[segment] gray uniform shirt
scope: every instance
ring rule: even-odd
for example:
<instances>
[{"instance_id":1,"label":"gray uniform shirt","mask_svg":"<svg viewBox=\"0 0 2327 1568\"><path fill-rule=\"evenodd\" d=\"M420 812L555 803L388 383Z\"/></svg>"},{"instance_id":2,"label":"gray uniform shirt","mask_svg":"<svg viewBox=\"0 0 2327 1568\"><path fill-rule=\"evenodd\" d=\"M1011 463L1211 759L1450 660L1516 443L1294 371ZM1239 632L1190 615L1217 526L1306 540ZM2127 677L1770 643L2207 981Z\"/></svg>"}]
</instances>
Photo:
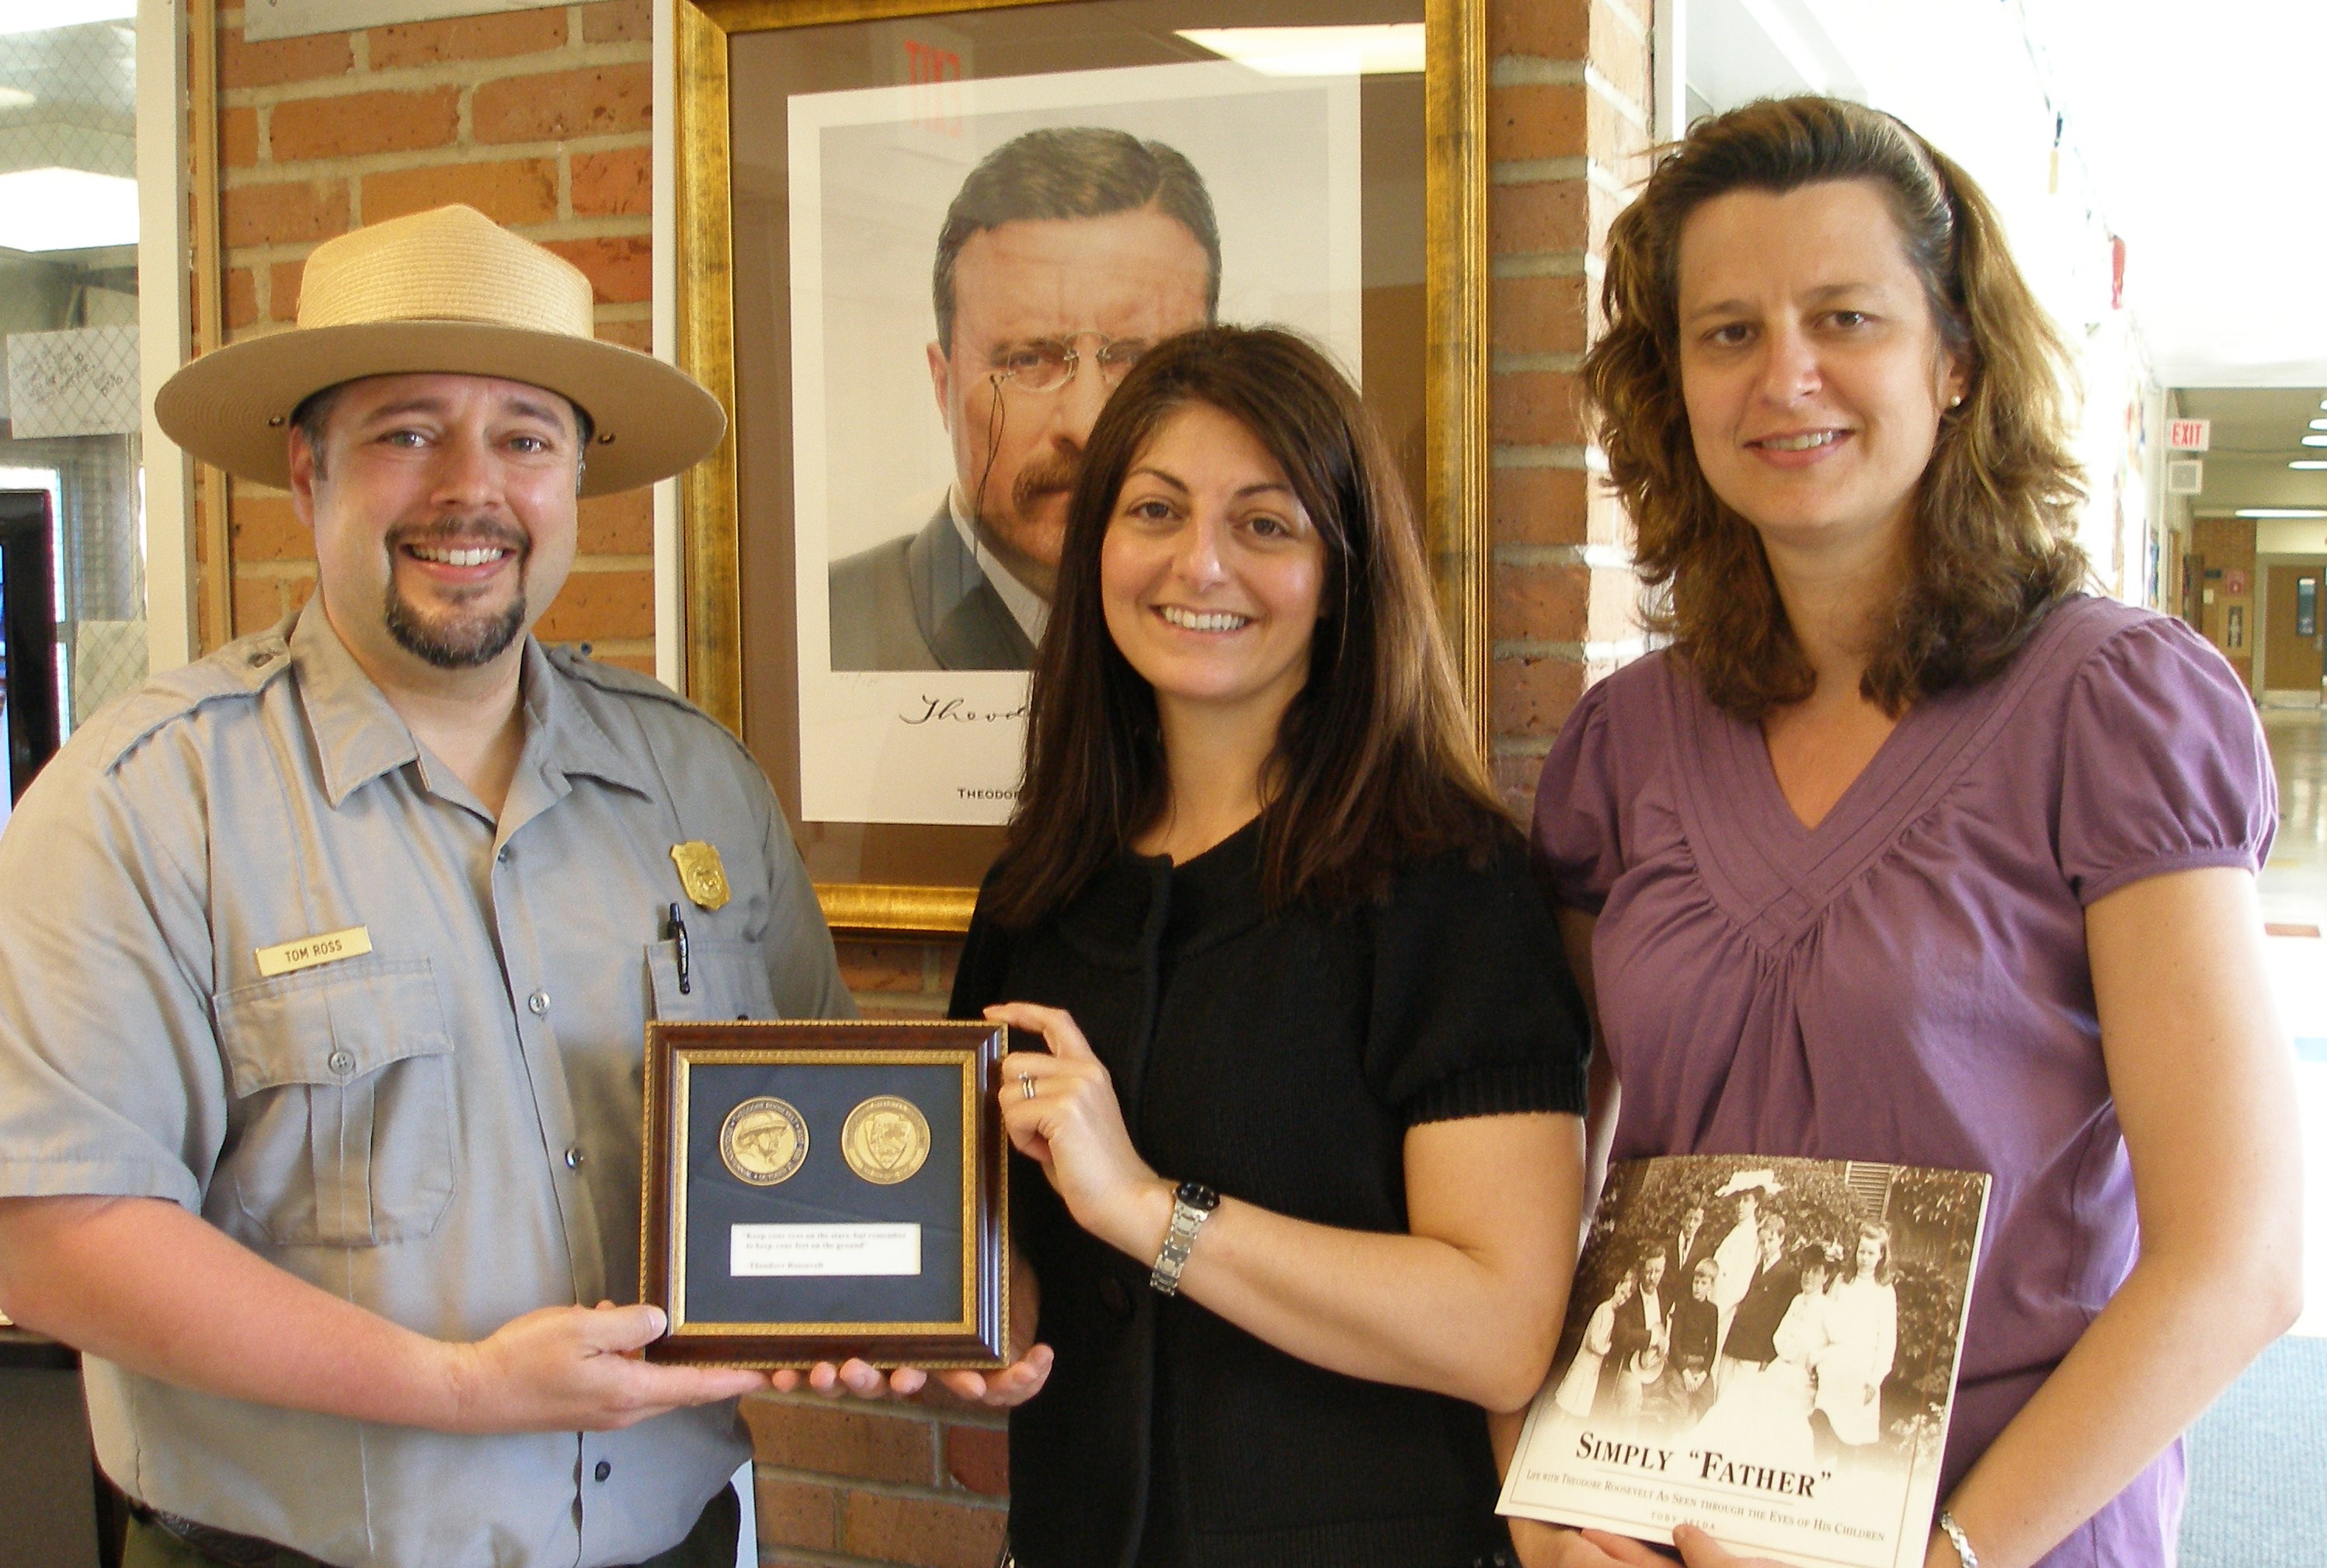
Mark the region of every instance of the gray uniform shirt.
<instances>
[{"instance_id":1,"label":"gray uniform shirt","mask_svg":"<svg viewBox=\"0 0 2327 1568\"><path fill-rule=\"evenodd\" d=\"M745 751L707 718L644 677L528 642L523 677L524 751L499 821L414 736L341 646L315 602L295 621L154 680L81 728L28 791L0 846L0 1195L141 1194L182 1204L288 1273L424 1334L471 1341L535 1307L638 1299L641 1040L645 1020L852 1014L812 891L769 786ZM674 1544L749 1451L732 1403L668 1415L621 1433L462 1437L287 1411L194 1394L92 1358L86 1367L94 1435L107 1473L145 1504L356 1568L631 1563ZM257 950L360 927L370 952L262 977ZM716 846L733 897L715 912L687 901L669 849L692 839ZM676 900L689 928L690 988L681 994L665 910Z\"/></svg>"}]
</instances>

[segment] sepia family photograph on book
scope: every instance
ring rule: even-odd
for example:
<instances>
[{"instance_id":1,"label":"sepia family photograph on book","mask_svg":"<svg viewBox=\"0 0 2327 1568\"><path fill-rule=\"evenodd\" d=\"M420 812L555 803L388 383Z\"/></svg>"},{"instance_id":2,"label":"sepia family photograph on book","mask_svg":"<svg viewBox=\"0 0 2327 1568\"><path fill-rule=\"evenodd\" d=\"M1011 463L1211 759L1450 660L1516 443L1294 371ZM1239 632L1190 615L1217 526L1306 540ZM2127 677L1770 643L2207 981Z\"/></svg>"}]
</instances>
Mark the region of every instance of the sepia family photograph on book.
<instances>
[{"instance_id":1,"label":"sepia family photograph on book","mask_svg":"<svg viewBox=\"0 0 2327 1568\"><path fill-rule=\"evenodd\" d=\"M1891 1568L1921 1562L1937 1499L1942 1450L1990 1181L1983 1174L1858 1162L1721 1154L1659 1157L1614 1166L1587 1234L1552 1372L1528 1414L1499 1505L1503 1514L1605 1530L1669 1545L1675 1524L1694 1523L1734 1549L1814 1568Z\"/></svg>"}]
</instances>

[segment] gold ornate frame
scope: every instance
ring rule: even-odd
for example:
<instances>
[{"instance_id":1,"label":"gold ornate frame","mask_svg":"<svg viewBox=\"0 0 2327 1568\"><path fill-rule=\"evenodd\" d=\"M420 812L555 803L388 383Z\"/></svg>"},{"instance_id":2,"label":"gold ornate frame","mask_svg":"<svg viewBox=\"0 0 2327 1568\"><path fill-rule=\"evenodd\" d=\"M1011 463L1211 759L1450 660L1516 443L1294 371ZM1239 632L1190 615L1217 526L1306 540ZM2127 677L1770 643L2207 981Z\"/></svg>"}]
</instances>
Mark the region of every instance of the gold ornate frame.
<instances>
[{"instance_id":1,"label":"gold ornate frame","mask_svg":"<svg viewBox=\"0 0 2327 1568\"><path fill-rule=\"evenodd\" d=\"M738 549L727 38L739 33L1075 2L1071 0L676 0L676 80L671 100L677 145L678 350L679 363L720 398L731 419L721 446L681 480L685 684L689 697L740 734L743 714ZM1425 0L1426 527L1443 612L1482 757L1488 754L1491 659L1487 303L1485 0ZM841 935L954 935L967 929L975 888L864 883L819 883L817 890L829 925Z\"/></svg>"}]
</instances>

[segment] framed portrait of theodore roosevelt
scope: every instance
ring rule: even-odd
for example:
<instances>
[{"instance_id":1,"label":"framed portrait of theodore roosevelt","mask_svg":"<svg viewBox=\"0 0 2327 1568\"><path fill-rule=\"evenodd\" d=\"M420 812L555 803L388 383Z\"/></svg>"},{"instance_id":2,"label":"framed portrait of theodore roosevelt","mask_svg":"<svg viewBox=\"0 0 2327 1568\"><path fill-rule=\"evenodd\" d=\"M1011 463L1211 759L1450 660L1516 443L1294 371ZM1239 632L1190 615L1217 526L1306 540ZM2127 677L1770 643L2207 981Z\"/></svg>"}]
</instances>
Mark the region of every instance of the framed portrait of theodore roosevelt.
<instances>
[{"instance_id":1,"label":"framed portrait of theodore roosevelt","mask_svg":"<svg viewBox=\"0 0 2327 1568\"><path fill-rule=\"evenodd\" d=\"M1474 714L1483 714L1486 676L1483 0L678 0L677 110L679 356L731 410L729 441L682 484L687 691L741 733L777 785L836 929L930 934L961 930L1016 797L1030 661L1043 628L1081 445L1109 394L1150 343L1207 322L1289 325L1323 346L1350 373L1399 459L1427 540Z\"/></svg>"}]
</instances>

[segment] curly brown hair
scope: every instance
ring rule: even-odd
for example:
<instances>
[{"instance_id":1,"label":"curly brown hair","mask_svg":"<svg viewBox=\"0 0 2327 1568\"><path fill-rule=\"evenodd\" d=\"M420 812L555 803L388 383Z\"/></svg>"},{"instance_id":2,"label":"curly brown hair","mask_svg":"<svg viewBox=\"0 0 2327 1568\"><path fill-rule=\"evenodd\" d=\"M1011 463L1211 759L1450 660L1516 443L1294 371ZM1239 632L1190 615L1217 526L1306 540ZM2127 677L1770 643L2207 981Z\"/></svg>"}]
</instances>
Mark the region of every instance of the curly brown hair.
<instances>
[{"instance_id":1,"label":"curly brown hair","mask_svg":"<svg viewBox=\"0 0 2327 1568\"><path fill-rule=\"evenodd\" d=\"M1857 104L1815 96L1760 101L1702 122L1659 161L1641 193L1612 227L1602 298L1608 330L1586 355L1582 374L1614 486L1637 528L1636 566L1649 589L1667 591L1647 609L1650 629L1670 636L1714 704L1748 718L1810 695L1817 678L1791 630L1757 530L1714 493L1696 459L1679 375L1677 251L1683 224L1703 202L1740 189L1782 194L1816 182L1871 181L1885 198L1943 343L1967 374L1965 399L1944 415L1915 500L1906 579L1875 636L1861 692L1893 715L1921 697L1984 680L1998 671L2051 609L2080 587L2089 565L2073 536L2084 492L2068 438L2062 400L2071 371L2063 343L2008 253L1999 215L1969 176L1895 117Z\"/></svg>"}]
</instances>

